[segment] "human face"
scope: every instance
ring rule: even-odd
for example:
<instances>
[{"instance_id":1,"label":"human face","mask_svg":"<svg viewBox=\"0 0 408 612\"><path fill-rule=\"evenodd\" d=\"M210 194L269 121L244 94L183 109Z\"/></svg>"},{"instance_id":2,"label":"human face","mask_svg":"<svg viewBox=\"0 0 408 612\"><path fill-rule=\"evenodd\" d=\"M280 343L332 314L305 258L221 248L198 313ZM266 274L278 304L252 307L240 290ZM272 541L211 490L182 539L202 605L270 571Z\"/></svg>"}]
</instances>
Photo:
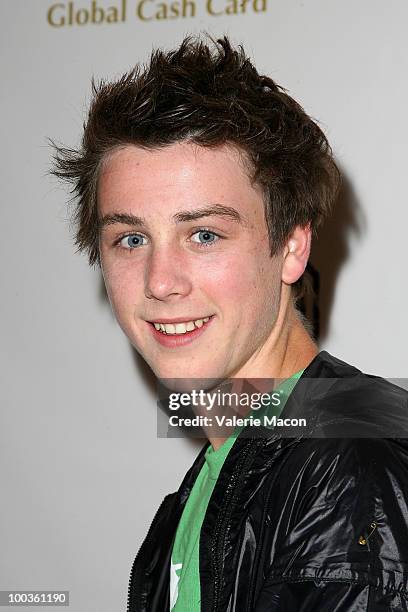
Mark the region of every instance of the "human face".
<instances>
[{"instance_id":1,"label":"human face","mask_svg":"<svg viewBox=\"0 0 408 612\"><path fill-rule=\"evenodd\" d=\"M105 159L98 183L98 205L101 222L99 241L102 271L113 312L127 337L159 378L224 378L248 375L255 377L269 357L268 347L279 309L281 288L282 256L271 257L261 190L252 185L240 154L235 148L225 145L215 148L205 148L189 143L176 143L157 150L146 150L130 145L114 151ZM156 330L152 322L190 321L211 317L194 331L179 335L164 334ZM188 217L191 211L201 211Z\"/></svg>"}]
</instances>

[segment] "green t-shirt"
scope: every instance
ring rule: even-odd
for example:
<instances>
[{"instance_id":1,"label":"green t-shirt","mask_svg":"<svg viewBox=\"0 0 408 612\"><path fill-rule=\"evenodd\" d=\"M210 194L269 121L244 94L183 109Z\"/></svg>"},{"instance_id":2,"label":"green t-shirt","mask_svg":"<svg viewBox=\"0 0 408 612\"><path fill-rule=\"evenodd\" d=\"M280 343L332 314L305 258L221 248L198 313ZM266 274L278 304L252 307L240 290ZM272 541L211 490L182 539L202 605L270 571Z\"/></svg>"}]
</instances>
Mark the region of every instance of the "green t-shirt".
<instances>
[{"instance_id":1,"label":"green t-shirt","mask_svg":"<svg viewBox=\"0 0 408 612\"><path fill-rule=\"evenodd\" d=\"M205 454L205 461L192 488L181 517L177 530L172 552L170 572L170 612L200 612L200 606L199 543L201 528L208 504L224 462L239 433L239 428L215 451L210 444ZM303 369L281 383L278 389L280 396L280 404L276 407L271 406L272 414L279 416L290 394L303 372ZM268 415L271 414L268 406Z\"/></svg>"}]
</instances>

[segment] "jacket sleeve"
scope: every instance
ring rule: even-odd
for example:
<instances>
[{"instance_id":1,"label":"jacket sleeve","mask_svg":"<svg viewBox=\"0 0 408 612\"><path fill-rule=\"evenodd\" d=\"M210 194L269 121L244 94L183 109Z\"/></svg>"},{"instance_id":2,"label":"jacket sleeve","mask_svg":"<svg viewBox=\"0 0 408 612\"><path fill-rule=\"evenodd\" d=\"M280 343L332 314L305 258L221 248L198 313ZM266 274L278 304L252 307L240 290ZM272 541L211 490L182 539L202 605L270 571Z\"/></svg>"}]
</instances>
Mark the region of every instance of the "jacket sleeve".
<instances>
[{"instance_id":1,"label":"jacket sleeve","mask_svg":"<svg viewBox=\"0 0 408 612\"><path fill-rule=\"evenodd\" d=\"M285 491L285 509L281 516L280 537L268 549L268 564L264 566L264 575L254 606L256 612L408 612L408 440L366 439L326 440L312 441L308 451L303 445L301 458L292 459L293 476ZM271 512L269 522L280 519Z\"/></svg>"}]
</instances>

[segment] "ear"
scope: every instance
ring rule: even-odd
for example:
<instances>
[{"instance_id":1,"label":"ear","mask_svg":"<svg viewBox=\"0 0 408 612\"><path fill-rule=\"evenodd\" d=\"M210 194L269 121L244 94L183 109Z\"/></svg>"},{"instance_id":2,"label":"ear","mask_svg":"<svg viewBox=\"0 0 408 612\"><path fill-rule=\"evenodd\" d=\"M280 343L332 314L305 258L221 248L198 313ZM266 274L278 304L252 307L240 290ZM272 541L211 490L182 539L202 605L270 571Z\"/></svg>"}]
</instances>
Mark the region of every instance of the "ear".
<instances>
[{"instance_id":1,"label":"ear","mask_svg":"<svg viewBox=\"0 0 408 612\"><path fill-rule=\"evenodd\" d=\"M311 248L311 229L309 222L305 227L297 226L295 228L286 242L283 253L282 281L289 285L297 281L302 275L306 267Z\"/></svg>"}]
</instances>

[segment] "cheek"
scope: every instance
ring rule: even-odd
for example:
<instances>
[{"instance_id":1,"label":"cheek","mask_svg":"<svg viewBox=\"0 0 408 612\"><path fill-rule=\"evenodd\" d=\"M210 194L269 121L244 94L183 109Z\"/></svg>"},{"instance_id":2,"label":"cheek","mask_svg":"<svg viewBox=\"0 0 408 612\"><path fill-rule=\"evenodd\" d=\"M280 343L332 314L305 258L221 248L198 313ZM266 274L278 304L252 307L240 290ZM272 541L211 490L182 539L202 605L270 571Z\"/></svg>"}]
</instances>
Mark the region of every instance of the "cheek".
<instances>
[{"instance_id":1,"label":"cheek","mask_svg":"<svg viewBox=\"0 0 408 612\"><path fill-rule=\"evenodd\" d=\"M137 298L135 291L140 284L137 279L137 275L131 272L128 267L119 265L111 266L108 261L102 261L102 271L107 292L112 308L118 319L125 314L133 311L133 307L136 302Z\"/></svg>"},{"instance_id":2,"label":"cheek","mask_svg":"<svg viewBox=\"0 0 408 612\"><path fill-rule=\"evenodd\" d=\"M243 297L247 296L253 290L255 282L255 277L253 268L248 258L244 258L240 252L231 251L212 255L202 259L195 269L194 275L196 288L207 294L222 306L225 303L239 304Z\"/></svg>"},{"instance_id":3,"label":"cheek","mask_svg":"<svg viewBox=\"0 0 408 612\"><path fill-rule=\"evenodd\" d=\"M281 282L281 265L279 261L269 256L269 247L266 239L264 244L259 244L257 249L248 246L232 251L227 255L223 254L222 258L206 262L197 273L196 278L201 279L200 285L204 291L208 291L211 295L221 306L226 304L231 306L232 318L244 319L253 321L262 318L272 319L279 305Z\"/></svg>"},{"instance_id":4,"label":"cheek","mask_svg":"<svg viewBox=\"0 0 408 612\"><path fill-rule=\"evenodd\" d=\"M282 267L281 262L274 258L269 257L266 259L262 260L258 269L259 273L256 283L258 288L261 313L260 314L266 323L274 323L276 319L279 309L282 283L281 281Z\"/></svg>"}]
</instances>

